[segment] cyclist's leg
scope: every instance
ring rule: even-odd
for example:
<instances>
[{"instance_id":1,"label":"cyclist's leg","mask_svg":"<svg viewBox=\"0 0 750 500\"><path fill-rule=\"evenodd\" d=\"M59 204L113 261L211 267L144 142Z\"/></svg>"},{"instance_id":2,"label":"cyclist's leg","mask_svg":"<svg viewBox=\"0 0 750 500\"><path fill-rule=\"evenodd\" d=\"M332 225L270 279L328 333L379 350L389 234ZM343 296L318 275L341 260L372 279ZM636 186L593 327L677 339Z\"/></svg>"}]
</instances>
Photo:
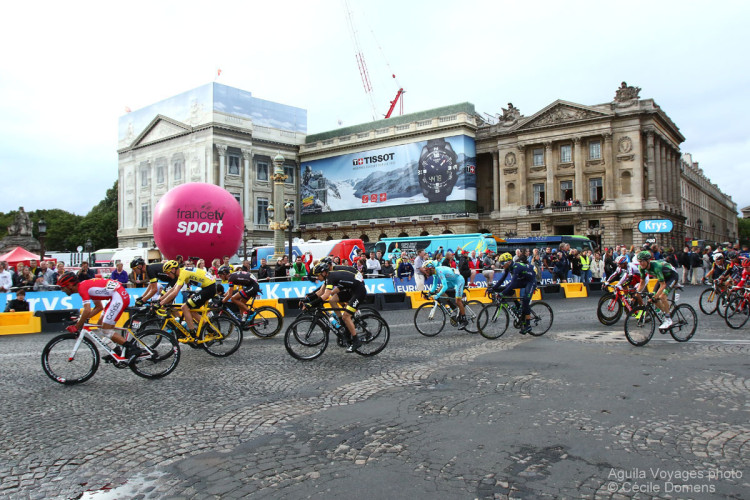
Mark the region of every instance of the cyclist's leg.
<instances>
[{"instance_id":1,"label":"cyclist's leg","mask_svg":"<svg viewBox=\"0 0 750 500\"><path fill-rule=\"evenodd\" d=\"M455 300L457 304L459 311L460 317L464 322L465 310L463 300L462 301L465 282L463 276L457 275L458 281L454 288L455 292Z\"/></svg>"},{"instance_id":2,"label":"cyclist's leg","mask_svg":"<svg viewBox=\"0 0 750 500\"><path fill-rule=\"evenodd\" d=\"M190 331L195 333L195 321L191 309L196 309L202 306L211 298L216 294L216 285L212 284L201 289L198 293L194 294L185 302L181 308L186 322Z\"/></svg>"},{"instance_id":3,"label":"cyclist's leg","mask_svg":"<svg viewBox=\"0 0 750 500\"><path fill-rule=\"evenodd\" d=\"M352 296L348 303L342 316L342 321L346 326L352 338L352 342L346 352L353 352L362 345L361 339L357 337L356 331L352 317L356 312L358 307L367 294L366 289L363 285L352 291Z\"/></svg>"},{"instance_id":4,"label":"cyclist's leg","mask_svg":"<svg viewBox=\"0 0 750 500\"><path fill-rule=\"evenodd\" d=\"M239 291L232 295L231 302L237 306L243 314L247 314L249 310L247 304L246 306L246 301L250 298L245 291L243 287Z\"/></svg>"},{"instance_id":5,"label":"cyclist's leg","mask_svg":"<svg viewBox=\"0 0 750 500\"><path fill-rule=\"evenodd\" d=\"M529 283L519 290L521 305L522 327L521 332L526 333L531 330L530 325L531 308L530 303L535 287L535 283Z\"/></svg>"},{"instance_id":6,"label":"cyclist's leg","mask_svg":"<svg viewBox=\"0 0 750 500\"><path fill-rule=\"evenodd\" d=\"M128 339L119 333L114 329L118 320L129 304L129 294L122 289L121 293L114 294L101 315L101 324L102 334L110 339L115 343L122 346Z\"/></svg>"}]
</instances>

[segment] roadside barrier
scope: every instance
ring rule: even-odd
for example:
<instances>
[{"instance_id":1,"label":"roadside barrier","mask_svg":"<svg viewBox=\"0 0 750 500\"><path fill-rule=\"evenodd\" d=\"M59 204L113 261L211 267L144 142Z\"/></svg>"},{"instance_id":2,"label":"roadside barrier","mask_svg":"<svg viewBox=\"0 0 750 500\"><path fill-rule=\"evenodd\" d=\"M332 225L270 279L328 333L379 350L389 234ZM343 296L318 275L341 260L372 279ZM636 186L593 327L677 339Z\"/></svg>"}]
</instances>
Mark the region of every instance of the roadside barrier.
<instances>
[{"instance_id":1,"label":"roadside barrier","mask_svg":"<svg viewBox=\"0 0 750 500\"><path fill-rule=\"evenodd\" d=\"M0 335L22 334L31 333L39 333L41 330L41 319L35 316L33 312L28 311L16 312L0 313Z\"/></svg>"},{"instance_id":2,"label":"roadside barrier","mask_svg":"<svg viewBox=\"0 0 750 500\"><path fill-rule=\"evenodd\" d=\"M560 285L563 291L565 298L569 298L588 297L588 291L586 287L583 283L561 283Z\"/></svg>"}]
</instances>

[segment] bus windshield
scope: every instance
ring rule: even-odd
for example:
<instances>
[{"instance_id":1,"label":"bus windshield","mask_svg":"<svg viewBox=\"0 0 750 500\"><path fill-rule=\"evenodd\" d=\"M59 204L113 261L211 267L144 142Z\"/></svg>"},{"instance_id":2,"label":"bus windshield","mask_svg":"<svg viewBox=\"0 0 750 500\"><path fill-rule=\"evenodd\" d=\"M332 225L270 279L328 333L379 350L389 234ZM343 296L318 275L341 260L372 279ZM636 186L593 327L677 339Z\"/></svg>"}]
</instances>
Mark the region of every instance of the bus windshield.
<instances>
[{"instance_id":1,"label":"bus windshield","mask_svg":"<svg viewBox=\"0 0 750 500\"><path fill-rule=\"evenodd\" d=\"M572 249L576 249L580 251L587 250L595 251L597 247L594 241L584 236L570 235L555 235L553 236L544 236L524 238L497 238L497 244L498 252L508 252L512 253L518 248L524 249L528 248L532 250L536 248L540 250L548 248L557 249L563 243L568 243Z\"/></svg>"},{"instance_id":2,"label":"bus windshield","mask_svg":"<svg viewBox=\"0 0 750 500\"><path fill-rule=\"evenodd\" d=\"M472 233L468 234L454 234L430 235L415 237L405 237L385 238L375 244L375 250L382 252L384 258L391 259L393 255L402 252L415 253L423 249L432 256L439 250L443 255L448 251L455 252L459 249L471 252L483 253L487 250L496 251L496 242L492 235L485 233Z\"/></svg>"}]
</instances>

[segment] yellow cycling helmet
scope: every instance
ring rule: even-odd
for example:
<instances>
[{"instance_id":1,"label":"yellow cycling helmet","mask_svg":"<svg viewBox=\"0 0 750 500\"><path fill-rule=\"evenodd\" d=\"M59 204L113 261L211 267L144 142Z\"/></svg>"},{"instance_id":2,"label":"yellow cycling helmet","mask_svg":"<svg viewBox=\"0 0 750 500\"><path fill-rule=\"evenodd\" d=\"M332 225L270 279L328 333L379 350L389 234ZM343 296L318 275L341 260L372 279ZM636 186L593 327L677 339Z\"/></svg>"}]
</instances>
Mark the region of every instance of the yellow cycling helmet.
<instances>
[{"instance_id":1,"label":"yellow cycling helmet","mask_svg":"<svg viewBox=\"0 0 750 500\"><path fill-rule=\"evenodd\" d=\"M169 260L163 263L163 270L164 272L168 272L179 268L179 264L178 261L174 260Z\"/></svg>"},{"instance_id":2,"label":"yellow cycling helmet","mask_svg":"<svg viewBox=\"0 0 750 500\"><path fill-rule=\"evenodd\" d=\"M498 261L502 263L506 263L507 262L512 261L513 257L510 253L506 252L505 252L498 257Z\"/></svg>"}]
</instances>

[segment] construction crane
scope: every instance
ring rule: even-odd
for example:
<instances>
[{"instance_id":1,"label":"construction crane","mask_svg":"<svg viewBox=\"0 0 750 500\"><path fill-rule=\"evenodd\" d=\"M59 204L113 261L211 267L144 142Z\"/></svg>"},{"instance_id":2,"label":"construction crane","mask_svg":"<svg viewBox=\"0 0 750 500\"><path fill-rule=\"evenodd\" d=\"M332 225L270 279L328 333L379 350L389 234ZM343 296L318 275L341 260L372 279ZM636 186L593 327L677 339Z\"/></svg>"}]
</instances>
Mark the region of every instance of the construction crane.
<instances>
[{"instance_id":1,"label":"construction crane","mask_svg":"<svg viewBox=\"0 0 750 500\"><path fill-rule=\"evenodd\" d=\"M355 56L358 66L364 89L370 104L373 120L378 119L376 108L373 95L373 91L363 51L360 46L359 40L352 13L348 0L343 0L350 36L355 49ZM390 118L397 103L400 103L400 114L403 114L403 95L405 91L400 85L394 100L390 101L390 106L387 112L383 117ZM379 48L385 59L382 49L378 43ZM395 73L391 73L393 78L396 79ZM390 66L386 59L386 63L390 70ZM371 31L374 38L374 32Z\"/></svg>"}]
</instances>

